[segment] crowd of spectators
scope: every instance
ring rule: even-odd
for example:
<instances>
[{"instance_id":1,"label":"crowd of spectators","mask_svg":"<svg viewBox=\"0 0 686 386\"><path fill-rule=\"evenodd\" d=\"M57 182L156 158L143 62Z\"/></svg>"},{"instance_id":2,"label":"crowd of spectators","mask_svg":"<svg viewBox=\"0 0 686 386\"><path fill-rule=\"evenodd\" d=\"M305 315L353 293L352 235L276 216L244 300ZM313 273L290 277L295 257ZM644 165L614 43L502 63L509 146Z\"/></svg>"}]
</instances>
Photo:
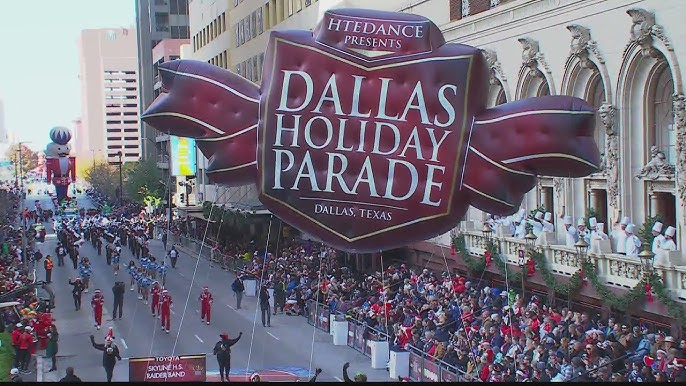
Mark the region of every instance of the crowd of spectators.
<instances>
[{"instance_id":1,"label":"crowd of spectators","mask_svg":"<svg viewBox=\"0 0 686 386\"><path fill-rule=\"evenodd\" d=\"M530 381L537 382L597 381L640 382L686 381L686 340L676 339L663 331L649 331L646 327L612 319L598 320L587 312L579 312L563 307L548 307L542 299L534 295L526 299L511 289L487 287L488 283L399 264L392 264L384 268L384 272L357 272L345 265L345 255L316 243L281 240L278 253L267 253L267 265L263 264L264 250L250 245L224 245L221 249L224 254L246 266L239 274L245 277L263 278L267 286L274 289L276 305L273 310L293 315L307 315L310 299L326 305L332 313L339 313L366 325L368 335L390 335L391 349L421 351L438 364L460 373L463 379L486 382Z\"/></svg>"}]
</instances>

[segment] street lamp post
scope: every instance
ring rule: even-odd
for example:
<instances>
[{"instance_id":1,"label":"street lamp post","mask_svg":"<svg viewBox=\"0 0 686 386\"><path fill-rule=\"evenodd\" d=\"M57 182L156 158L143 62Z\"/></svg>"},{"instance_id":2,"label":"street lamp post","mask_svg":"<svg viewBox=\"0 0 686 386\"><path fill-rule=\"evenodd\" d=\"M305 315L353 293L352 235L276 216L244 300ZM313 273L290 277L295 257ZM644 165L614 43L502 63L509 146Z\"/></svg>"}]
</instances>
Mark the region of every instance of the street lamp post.
<instances>
[{"instance_id":1,"label":"street lamp post","mask_svg":"<svg viewBox=\"0 0 686 386\"><path fill-rule=\"evenodd\" d=\"M18 144L18 163L19 178L20 200L20 212L21 220L20 218L22 232L21 236L22 250L22 263L26 263L27 246L25 221L24 214L25 209L24 204L25 197L24 196L24 190L22 156L21 151L22 145L29 142L23 142L19 141Z\"/></svg>"},{"instance_id":2,"label":"street lamp post","mask_svg":"<svg viewBox=\"0 0 686 386\"><path fill-rule=\"evenodd\" d=\"M118 161L119 162L115 163L110 162L110 164L114 164L118 165L119 169L119 204L122 205L123 203L123 187L122 166L123 163L122 158L122 152L121 150L114 154L111 154L110 157L112 156L116 156L118 157Z\"/></svg>"},{"instance_id":3,"label":"street lamp post","mask_svg":"<svg viewBox=\"0 0 686 386\"><path fill-rule=\"evenodd\" d=\"M584 238L580 236L578 241L574 244L577 254L577 265L579 268L583 268L583 263L589 263L587 254L589 245ZM568 298L568 308L571 308L571 303L572 291L569 291Z\"/></svg>"},{"instance_id":4,"label":"street lamp post","mask_svg":"<svg viewBox=\"0 0 686 386\"><path fill-rule=\"evenodd\" d=\"M649 243L643 243L643 251L638 254L639 259L641 260L643 271L644 276L650 277L652 275L654 266L653 266L655 255L651 250Z\"/></svg>"}]
</instances>

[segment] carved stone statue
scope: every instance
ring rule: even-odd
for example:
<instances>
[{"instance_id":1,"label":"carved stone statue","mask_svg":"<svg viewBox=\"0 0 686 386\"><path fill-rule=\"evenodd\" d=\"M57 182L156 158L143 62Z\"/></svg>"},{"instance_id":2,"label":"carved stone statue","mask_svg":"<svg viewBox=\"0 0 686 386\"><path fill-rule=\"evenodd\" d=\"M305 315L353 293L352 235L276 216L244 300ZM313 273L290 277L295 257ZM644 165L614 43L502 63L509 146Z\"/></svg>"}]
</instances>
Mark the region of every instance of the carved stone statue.
<instances>
[{"instance_id":1,"label":"carved stone statue","mask_svg":"<svg viewBox=\"0 0 686 386\"><path fill-rule=\"evenodd\" d=\"M638 178L646 178L654 180L662 176L673 176L675 171L675 167L667 162L665 153L657 148L657 146L653 145L650 150L651 154L651 159L639 172L636 176Z\"/></svg>"},{"instance_id":2,"label":"carved stone statue","mask_svg":"<svg viewBox=\"0 0 686 386\"><path fill-rule=\"evenodd\" d=\"M522 46L522 66L529 67L532 71L538 75L542 76L542 74L538 68L538 62L537 62L539 51L539 43L536 41L528 37L524 37L518 39L518 40Z\"/></svg>"},{"instance_id":3,"label":"carved stone statue","mask_svg":"<svg viewBox=\"0 0 686 386\"><path fill-rule=\"evenodd\" d=\"M490 69L490 85L498 85L498 80L495 72L496 66L499 66L497 55L495 51L487 49L483 49L482 52L486 60L488 68Z\"/></svg>"},{"instance_id":4,"label":"carved stone statue","mask_svg":"<svg viewBox=\"0 0 686 386\"><path fill-rule=\"evenodd\" d=\"M653 47L653 40L652 31L656 23L654 13L648 11L640 8L634 8L626 11L628 15L632 18L632 24L630 32L631 37L631 41L641 46L642 50L642 55L646 57L659 57L659 51Z\"/></svg>"},{"instance_id":5,"label":"carved stone statue","mask_svg":"<svg viewBox=\"0 0 686 386\"><path fill-rule=\"evenodd\" d=\"M686 224L686 97L682 94L675 94L673 97L673 104L674 122L676 133L677 169L677 188L681 202L682 208L682 220L685 226Z\"/></svg>"},{"instance_id":6,"label":"carved stone statue","mask_svg":"<svg viewBox=\"0 0 686 386\"><path fill-rule=\"evenodd\" d=\"M576 56L581 61L581 65L586 68L593 68L593 63L589 59L589 44L591 41L590 29L579 25L574 24L566 26L572 35L572 39L570 47L572 56Z\"/></svg>"},{"instance_id":7,"label":"carved stone statue","mask_svg":"<svg viewBox=\"0 0 686 386\"><path fill-rule=\"evenodd\" d=\"M617 134L615 130L614 125L616 117L616 109L611 105L607 103L603 103L598 109L598 113L601 119L601 121L606 130L606 134L610 136Z\"/></svg>"}]
</instances>

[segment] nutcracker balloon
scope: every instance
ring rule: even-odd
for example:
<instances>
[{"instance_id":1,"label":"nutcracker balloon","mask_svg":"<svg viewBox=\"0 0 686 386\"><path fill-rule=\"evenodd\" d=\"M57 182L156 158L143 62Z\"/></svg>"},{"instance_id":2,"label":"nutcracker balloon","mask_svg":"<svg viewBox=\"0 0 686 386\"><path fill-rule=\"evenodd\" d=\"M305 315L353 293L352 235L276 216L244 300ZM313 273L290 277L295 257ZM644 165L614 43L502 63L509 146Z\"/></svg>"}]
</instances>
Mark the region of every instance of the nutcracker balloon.
<instances>
[{"instance_id":1,"label":"nutcracker balloon","mask_svg":"<svg viewBox=\"0 0 686 386\"><path fill-rule=\"evenodd\" d=\"M75 157L69 156L71 149L69 142L72 137L71 133L68 128L60 127L55 127L50 130L49 136L52 142L47 145L45 153L46 161L47 183L54 184L58 202L61 203L67 196L68 188L71 183L76 181L75 161Z\"/></svg>"}]
</instances>

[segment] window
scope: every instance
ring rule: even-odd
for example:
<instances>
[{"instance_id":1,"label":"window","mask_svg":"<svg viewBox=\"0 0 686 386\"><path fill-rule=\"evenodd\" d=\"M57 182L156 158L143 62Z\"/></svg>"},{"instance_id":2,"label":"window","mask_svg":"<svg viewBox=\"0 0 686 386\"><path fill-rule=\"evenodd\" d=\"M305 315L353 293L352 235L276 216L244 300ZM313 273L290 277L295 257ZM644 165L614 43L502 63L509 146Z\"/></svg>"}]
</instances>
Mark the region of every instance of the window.
<instances>
[{"instance_id":1,"label":"window","mask_svg":"<svg viewBox=\"0 0 686 386\"><path fill-rule=\"evenodd\" d=\"M294 12L294 6L293 1L295 0L286 0L288 3L288 16L292 16Z\"/></svg>"},{"instance_id":2,"label":"window","mask_svg":"<svg viewBox=\"0 0 686 386\"><path fill-rule=\"evenodd\" d=\"M311 5L312 1L310 0L305 0L305 6L307 7Z\"/></svg>"},{"instance_id":3,"label":"window","mask_svg":"<svg viewBox=\"0 0 686 386\"><path fill-rule=\"evenodd\" d=\"M110 141L120 141L121 139L121 137L107 137L107 140Z\"/></svg>"},{"instance_id":4,"label":"window","mask_svg":"<svg viewBox=\"0 0 686 386\"><path fill-rule=\"evenodd\" d=\"M138 147L138 145L124 145L124 148L127 149L137 149Z\"/></svg>"},{"instance_id":5,"label":"window","mask_svg":"<svg viewBox=\"0 0 686 386\"><path fill-rule=\"evenodd\" d=\"M188 0L169 0L171 1L170 6L170 14L177 15L187 15L188 13Z\"/></svg>"},{"instance_id":6,"label":"window","mask_svg":"<svg viewBox=\"0 0 686 386\"><path fill-rule=\"evenodd\" d=\"M249 58L247 61L247 69L246 78L252 81L253 80L252 75L253 77L253 62L252 58Z\"/></svg>"},{"instance_id":7,"label":"window","mask_svg":"<svg viewBox=\"0 0 686 386\"><path fill-rule=\"evenodd\" d=\"M262 12L263 8L261 7L257 9L256 13L257 33L258 34L262 34L263 32L263 17Z\"/></svg>"},{"instance_id":8,"label":"window","mask_svg":"<svg viewBox=\"0 0 686 386\"><path fill-rule=\"evenodd\" d=\"M674 123L672 96L674 92L674 82L670 72L670 69L666 62L655 72L652 83L654 84L651 97L653 98L652 118L649 110L648 115L651 120L652 125L647 125L648 127L652 126L653 132L648 134L650 142L646 145L650 146L656 145L659 151L663 151L666 157L665 161L672 165L676 164L676 131ZM646 161L651 160L647 157Z\"/></svg>"},{"instance_id":9,"label":"window","mask_svg":"<svg viewBox=\"0 0 686 386\"><path fill-rule=\"evenodd\" d=\"M136 120L124 120L123 124L136 124L139 122Z\"/></svg>"},{"instance_id":10,"label":"window","mask_svg":"<svg viewBox=\"0 0 686 386\"><path fill-rule=\"evenodd\" d=\"M235 43L236 47L239 47L240 45L240 33L239 24L236 24L234 34L235 32Z\"/></svg>"},{"instance_id":11,"label":"window","mask_svg":"<svg viewBox=\"0 0 686 386\"><path fill-rule=\"evenodd\" d=\"M107 120L106 123L109 124L121 124L121 121L119 120Z\"/></svg>"},{"instance_id":12,"label":"window","mask_svg":"<svg viewBox=\"0 0 686 386\"><path fill-rule=\"evenodd\" d=\"M129 140L127 141L134 140L138 140L138 137L124 137L124 140Z\"/></svg>"},{"instance_id":13,"label":"window","mask_svg":"<svg viewBox=\"0 0 686 386\"><path fill-rule=\"evenodd\" d=\"M244 19L245 21L245 41L247 41L251 40L252 36L251 29L252 22L251 24L251 17L249 16Z\"/></svg>"},{"instance_id":14,"label":"window","mask_svg":"<svg viewBox=\"0 0 686 386\"><path fill-rule=\"evenodd\" d=\"M257 25L256 27L257 21L257 16L256 12L253 12L251 16L252 17L251 30L252 37L256 37L257 35Z\"/></svg>"},{"instance_id":15,"label":"window","mask_svg":"<svg viewBox=\"0 0 686 386\"><path fill-rule=\"evenodd\" d=\"M240 41L240 43L241 45L245 43L245 27L244 20L241 20L239 23Z\"/></svg>"},{"instance_id":16,"label":"window","mask_svg":"<svg viewBox=\"0 0 686 386\"><path fill-rule=\"evenodd\" d=\"M238 6L238 0L234 0L234 7L237 6Z\"/></svg>"},{"instance_id":17,"label":"window","mask_svg":"<svg viewBox=\"0 0 686 386\"><path fill-rule=\"evenodd\" d=\"M295 10L296 12L300 12L302 9L302 0L292 0L296 2L295 6Z\"/></svg>"},{"instance_id":18,"label":"window","mask_svg":"<svg viewBox=\"0 0 686 386\"><path fill-rule=\"evenodd\" d=\"M591 91L588 97L589 98L588 102L597 110L601 106L604 101L604 97L605 93L601 78L598 72L596 70L594 79L592 81ZM599 113L595 115L595 140L597 145L601 152L605 152L605 139L606 131L602 123L602 119Z\"/></svg>"},{"instance_id":19,"label":"window","mask_svg":"<svg viewBox=\"0 0 686 386\"><path fill-rule=\"evenodd\" d=\"M138 132L138 128L125 128L124 131L126 133L136 133Z\"/></svg>"}]
</instances>

